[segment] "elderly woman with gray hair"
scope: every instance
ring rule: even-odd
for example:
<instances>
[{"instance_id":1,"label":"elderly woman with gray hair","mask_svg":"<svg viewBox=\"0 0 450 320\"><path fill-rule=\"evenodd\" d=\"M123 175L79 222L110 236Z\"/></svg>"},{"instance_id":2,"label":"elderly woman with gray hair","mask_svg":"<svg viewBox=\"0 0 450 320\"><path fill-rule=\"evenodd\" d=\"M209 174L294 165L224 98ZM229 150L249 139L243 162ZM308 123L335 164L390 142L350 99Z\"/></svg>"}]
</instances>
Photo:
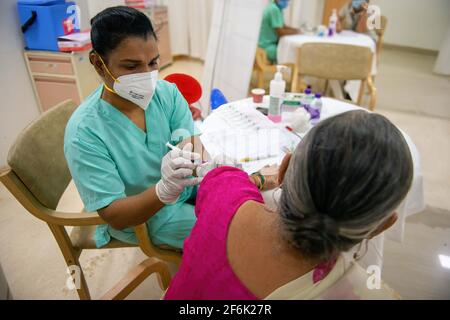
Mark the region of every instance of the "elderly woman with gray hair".
<instances>
[{"instance_id":1,"label":"elderly woman with gray hair","mask_svg":"<svg viewBox=\"0 0 450 320\"><path fill-rule=\"evenodd\" d=\"M383 116L363 111L351 111L323 121L311 130L292 155L287 155L280 166L278 179L282 190L276 210L271 210L265 205L259 189L263 188L265 177L248 175L233 167L223 167L212 170L206 175L199 189L195 211L198 219L191 234L184 243L183 260L166 294L165 299L392 299L399 298L383 281L378 287L370 287L370 277L355 260L344 254L356 245L360 245L392 226L396 220L396 209L409 191L413 177L413 164L408 146L400 131Z\"/></svg>"},{"instance_id":2,"label":"elderly woman with gray hair","mask_svg":"<svg viewBox=\"0 0 450 320\"><path fill-rule=\"evenodd\" d=\"M351 30L356 32L365 34L372 38L376 42L378 41L376 32L368 28L367 22L369 18L368 9L369 11L370 0L353 0L341 8L338 15L337 31L340 32L343 30Z\"/></svg>"}]
</instances>

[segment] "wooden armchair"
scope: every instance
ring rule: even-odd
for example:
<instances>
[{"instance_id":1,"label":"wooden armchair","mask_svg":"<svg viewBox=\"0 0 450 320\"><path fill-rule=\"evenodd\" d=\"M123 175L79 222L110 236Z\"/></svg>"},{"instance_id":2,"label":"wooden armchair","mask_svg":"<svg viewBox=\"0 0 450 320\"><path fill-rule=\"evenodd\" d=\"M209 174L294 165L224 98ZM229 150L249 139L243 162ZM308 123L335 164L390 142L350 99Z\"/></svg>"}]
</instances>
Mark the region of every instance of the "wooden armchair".
<instances>
[{"instance_id":1,"label":"wooden armchair","mask_svg":"<svg viewBox=\"0 0 450 320\"><path fill-rule=\"evenodd\" d=\"M330 80L362 80L357 103L361 107L366 85L368 86L370 95L369 109L373 111L376 105L377 91L372 78L371 74L374 55L369 48L357 46L349 45L325 43L307 43L298 48L295 69L294 71L293 92L298 92L299 88L304 86L301 78L304 76L309 76L321 79Z\"/></svg>"},{"instance_id":2,"label":"wooden armchair","mask_svg":"<svg viewBox=\"0 0 450 320\"><path fill-rule=\"evenodd\" d=\"M79 267L81 283L77 293L82 300L91 298L79 260L82 251L86 249L97 249L92 237L97 225L106 224L97 213L78 212L74 213L60 212L55 209L61 197L71 180L71 176L65 160L63 149L65 127L71 115L77 106L71 101L65 101L46 112L24 129L10 150L8 156L8 163L10 167L0 171L0 180L26 210L37 218L47 223L60 248L67 265L71 266L75 265ZM114 298L123 297L130 292L142 278L142 275L157 272L162 279L160 283L165 290L170 280L166 264L158 260L172 262L178 264L181 260L181 253L174 250L163 249L153 245L148 234L146 225L142 224L134 228L141 250L152 259L145 261L114 289L114 293L109 293L107 297ZM132 247L137 246L113 239L110 243L101 249ZM70 236L66 230L66 226L74 226Z\"/></svg>"}]
</instances>

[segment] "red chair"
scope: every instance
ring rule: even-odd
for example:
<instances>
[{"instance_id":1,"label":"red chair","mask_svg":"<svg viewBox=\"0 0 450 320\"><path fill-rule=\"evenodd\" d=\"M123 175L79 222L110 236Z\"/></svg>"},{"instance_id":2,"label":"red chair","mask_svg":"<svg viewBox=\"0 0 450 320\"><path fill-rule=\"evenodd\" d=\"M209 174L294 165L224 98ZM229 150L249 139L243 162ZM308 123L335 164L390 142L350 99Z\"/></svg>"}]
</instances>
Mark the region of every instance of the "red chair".
<instances>
[{"instance_id":1,"label":"red chair","mask_svg":"<svg viewBox=\"0 0 450 320\"><path fill-rule=\"evenodd\" d=\"M202 95L202 89L200 83L194 78L186 74L175 73L167 76L163 79L176 85L178 89L186 100L188 104L194 120L201 119L201 110L191 105L199 101Z\"/></svg>"}]
</instances>

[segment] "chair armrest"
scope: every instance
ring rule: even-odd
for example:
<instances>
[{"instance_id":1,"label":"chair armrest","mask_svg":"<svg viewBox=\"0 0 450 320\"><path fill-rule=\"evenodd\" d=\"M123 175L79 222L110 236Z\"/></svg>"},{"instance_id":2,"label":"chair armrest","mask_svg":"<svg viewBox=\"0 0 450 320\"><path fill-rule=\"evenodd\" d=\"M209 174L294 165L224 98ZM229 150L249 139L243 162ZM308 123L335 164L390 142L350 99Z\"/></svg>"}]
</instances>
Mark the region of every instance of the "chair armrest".
<instances>
[{"instance_id":1,"label":"chair armrest","mask_svg":"<svg viewBox=\"0 0 450 320\"><path fill-rule=\"evenodd\" d=\"M107 224L98 214L97 212L93 213L81 212L64 212L54 211L43 207L42 212L46 214L47 218L46 222L47 222L59 225L68 226L90 226L103 224Z\"/></svg>"},{"instance_id":2,"label":"chair armrest","mask_svg":"<svg viewBox=\"0 0 450 320\"><path fill-rule=\"evenodd\" d=\"M39 219L51 224L66 226L86 226L103 224L107 223L96 213L86 213L82 212L76 213L67 213L53 210L42 205L40 201L34 196L13 171L9 168L0 168L0 180L25 209Z\"/></svg>"}]
</instances>

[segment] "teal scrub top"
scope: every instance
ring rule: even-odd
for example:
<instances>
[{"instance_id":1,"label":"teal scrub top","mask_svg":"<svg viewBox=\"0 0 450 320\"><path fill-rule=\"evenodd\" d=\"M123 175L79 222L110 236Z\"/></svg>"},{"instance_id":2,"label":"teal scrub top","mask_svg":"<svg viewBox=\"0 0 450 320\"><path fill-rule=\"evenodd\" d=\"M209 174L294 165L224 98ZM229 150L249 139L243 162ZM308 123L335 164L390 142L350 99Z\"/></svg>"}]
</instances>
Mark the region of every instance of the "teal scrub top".
<instances>
[{"instance_id":1,"label":"teal scrub top","mask_svg":"<svg viewBox=\"0 0 450 320\"><path fill-rule=\"evenodd\" d=\"M264 10L263 15L258 44L258 46L264 49L276 46L278 43L279 38L276 29L284 27L284 18L282 10L277 6L274 0L271 1ZM268 53L270 61L275 58L272 53Z\"/></svg>"},{"instance_id":2,"label":"teal scrub top","mask_svg":"<svg viewBox=\"0 0 450 320\"><path fill-rule=\"evenodd\" d=\"M77 109L71 117L65 130L64 152L72 176L87 212L93 212L110 205L113 201L141 193L158 182L161 177L161 165L162 159L169 150L166 145L167 141L176 144L188 137L199 134L195 126L187 103L178 90L176 86L165 81L157 81L155 93L145 113L145 117L147 132L139 128L124 114L101 98L103 87L102 85L88 97ZM156 214L152 218L155 230L171 219L172 215L176 213L176 203L171 211L171 206L164 207L165 215ZM105 246L110 240L107 224L98 227L95 236L95 240L98 247ZM186 188L177 203L186 201L192 194L194 188Z\"/></svg>"}]
</instances>

